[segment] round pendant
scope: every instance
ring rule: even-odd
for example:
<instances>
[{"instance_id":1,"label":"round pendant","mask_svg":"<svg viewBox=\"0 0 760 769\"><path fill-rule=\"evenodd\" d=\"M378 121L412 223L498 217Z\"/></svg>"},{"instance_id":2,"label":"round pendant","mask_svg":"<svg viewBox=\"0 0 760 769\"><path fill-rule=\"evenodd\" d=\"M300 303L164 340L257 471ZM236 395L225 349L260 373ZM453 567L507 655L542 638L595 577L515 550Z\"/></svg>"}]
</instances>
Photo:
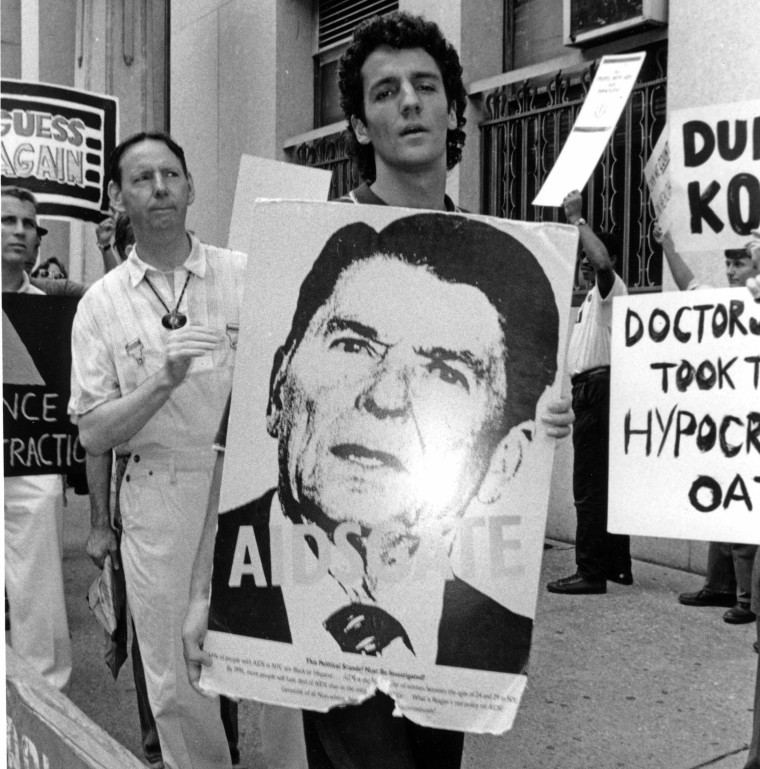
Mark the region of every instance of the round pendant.
<instances>
[{"instance_id":1,"label":"round pendant","mask_svg":"<svg viewBox=\"0 0 760 769\"><path fill-rule=\"evenodd\" d=\"M175 310L164 315L161 320L163 326L169 330L175 330L181 328L187 324L187 317L182 313L180 313Z\"/></svg>"}]
</instances>

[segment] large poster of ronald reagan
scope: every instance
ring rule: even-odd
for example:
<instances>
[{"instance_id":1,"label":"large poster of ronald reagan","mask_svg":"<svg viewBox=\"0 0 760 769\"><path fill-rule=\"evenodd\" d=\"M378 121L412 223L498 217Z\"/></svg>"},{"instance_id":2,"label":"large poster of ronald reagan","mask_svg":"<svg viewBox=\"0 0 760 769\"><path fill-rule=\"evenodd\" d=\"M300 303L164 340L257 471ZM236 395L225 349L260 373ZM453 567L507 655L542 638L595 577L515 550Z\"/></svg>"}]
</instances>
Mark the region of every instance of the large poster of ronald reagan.
<instances>
[{"instance_id":1,"label":"large poster of ronald reagan","mask_svg":"<svg viewBox=\"0 0 760 769\"><path fill-rule=\"evenodd\" d=\"M253 207L248 269L230 411L224 443L226 451L205 648L214 661L202 673L201 684L210 691L318 712L368 699L378 690L395 701L395 712L425 726L498 734L510 728L526 684L555 440L547 435L539 416L560 393L578 231L566 225L520 223L478 216L348 204L260 200Z\"/></svg>"}]
</instances>

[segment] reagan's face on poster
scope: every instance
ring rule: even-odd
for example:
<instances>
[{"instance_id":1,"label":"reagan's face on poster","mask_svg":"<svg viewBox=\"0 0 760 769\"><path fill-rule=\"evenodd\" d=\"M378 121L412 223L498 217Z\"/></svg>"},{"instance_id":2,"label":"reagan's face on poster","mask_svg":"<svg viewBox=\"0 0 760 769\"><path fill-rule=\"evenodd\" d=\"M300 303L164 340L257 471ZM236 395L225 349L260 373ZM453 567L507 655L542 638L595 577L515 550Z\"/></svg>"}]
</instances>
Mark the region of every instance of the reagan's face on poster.
<instances>
[{"instance_id":1,"label":"reagan's face on poster","mask_svg":"<svg viewBox=\"0 0 760 769\"><path fill-rule=\"evenodd\" d=\"M352 264L342 272L329 299L313 315L300 342L284 360L275 377L270 415L270 431L280 442L281 471L293 502L319 511L333 523L354 522L368 532L379 526L414 533L427 524L439 525L460 515L483 483L494 453L494 424L500 422L507 391L504 342L497 311L482 292L472 285L444 282L423 266L413 266L383 254Z\"/></svg>"}]
</instances>

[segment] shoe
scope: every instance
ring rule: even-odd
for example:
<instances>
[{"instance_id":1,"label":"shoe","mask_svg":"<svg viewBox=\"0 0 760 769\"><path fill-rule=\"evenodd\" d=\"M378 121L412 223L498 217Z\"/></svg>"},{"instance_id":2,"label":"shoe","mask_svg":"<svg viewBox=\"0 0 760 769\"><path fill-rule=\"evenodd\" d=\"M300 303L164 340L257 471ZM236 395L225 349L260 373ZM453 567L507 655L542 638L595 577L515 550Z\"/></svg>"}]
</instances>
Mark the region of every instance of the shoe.
<instances>
[{"instance_id":1,"label":"shoe","mask_svg":"<svg viewBox=\"0 0 760 769\"><path fill-rule=\"evenodd\" d=\"M604 580L595 581L589 580L577 573L570 576L556 580L547 584L547 591L562 594L603 594L607 592L606 581Z\"/></svg>"},{"instance_id":2,"label":"shoe","mask_svg":"<svg viewBox=\"0 0 760 769\"><path fill-rule=\"evenodd\" d=\"M724 621L730 624L743 624L755 621L756 617L755 613L750 610L749 603L741 602L729 609L723 616Z\"/></svg>"},{"instance_id":3,"label":"shoe","mask_svg":"<svg viewBox=\"0 0 760 769\"><path fill-rule=\"evenodd\" d=\"M736 602L735 594L720 592L708 588L704 588L698 591L681 593L678 597L679 603L690 606L699 606L703 607L710 606L733 607Z\"/></svg>"},{"instance_id":4,"label":"shoe","mask_svg":"<svg viewBox=\"0 0 760 769\"><path fill-rule=\"evenodd\" d=\"M604 575L608 581L612 581L622 585L626 585L629 586L633 584L633 578L631 572L608 572Z\"/></svg>"}]
</instances>

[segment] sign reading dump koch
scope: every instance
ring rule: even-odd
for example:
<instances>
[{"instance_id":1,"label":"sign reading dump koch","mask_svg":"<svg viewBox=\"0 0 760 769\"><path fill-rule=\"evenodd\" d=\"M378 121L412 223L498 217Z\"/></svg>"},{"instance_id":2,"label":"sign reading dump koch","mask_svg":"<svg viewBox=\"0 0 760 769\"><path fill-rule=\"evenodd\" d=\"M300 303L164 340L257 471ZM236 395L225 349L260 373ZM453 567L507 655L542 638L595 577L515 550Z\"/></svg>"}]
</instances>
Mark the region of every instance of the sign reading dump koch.
<instances>
[{"instance_id":1,"label":"sign reading dump koch","mask_svg":"<svg viewBox=\"0 0 760 769\"><path fill-rule=\"evenodd\" d=\"M204 645L214 663L202 673L202 686L228 695L317 711L364 700L379 689L394 698L397 710L421 725L497 734L511 727L526 680L555 440L547 436L539 417L560 389L578 231L565 225L510 222L499 219L384 207L265 200L253 206L248 249L250 256L235 372L215 553L208 635Z\"/></svg>"},{"instance_id":2,"label":"sign reading dump koch","mask_svg":"<svg viewBox=\"0 0 760 769\"><path fill-rule=\"evenodd\" d=\"M70 422L67 414L70 386L71 352L71 329L78 299L70 297L2 293L3 317L3 423L4 475L9 476L65 473L84 474L85 453L79 442L77 428Z\"/></svg>"},{"instance_id":3,"label":"sign reading dump koch","mask_svg":"<svg viewBox=\"0 0 760 769\"><path fill-rule=\"evenodd\" d=\"M19 185L34 193L38 201L38 215L57 216L99 222L108 208L108 199L105 185L108 159L117 142L118 102L114 97L40 83L3 79L0 118L0 137L2 144L2 185Z\"/></svg>"},{"instance_id":4,"label":"sign reading dump koch","mask_svg":"<svg viewBox=\"0 0 760 769\"><path fill-rule=\"evenodd\" d=\"M673 236L680 252L713 251L721 253L728 248L742 248L750 238L752 231L760 228L760 100L676 110L670 116L669 146L671 151L673 192L670 210Z\"/></svg>"},{"instance_id":5,"label":"sign reading dump koch","mask_svg":"<svg viewBox=\"0 0 760 769\"><path fill-rule=\"evenodd\" d=\"M611 532L712 541L760 543L760 306L744 288L675 292L614 300L612 349L609 508L609 528Z\"/></svg>"}]
</instances>

